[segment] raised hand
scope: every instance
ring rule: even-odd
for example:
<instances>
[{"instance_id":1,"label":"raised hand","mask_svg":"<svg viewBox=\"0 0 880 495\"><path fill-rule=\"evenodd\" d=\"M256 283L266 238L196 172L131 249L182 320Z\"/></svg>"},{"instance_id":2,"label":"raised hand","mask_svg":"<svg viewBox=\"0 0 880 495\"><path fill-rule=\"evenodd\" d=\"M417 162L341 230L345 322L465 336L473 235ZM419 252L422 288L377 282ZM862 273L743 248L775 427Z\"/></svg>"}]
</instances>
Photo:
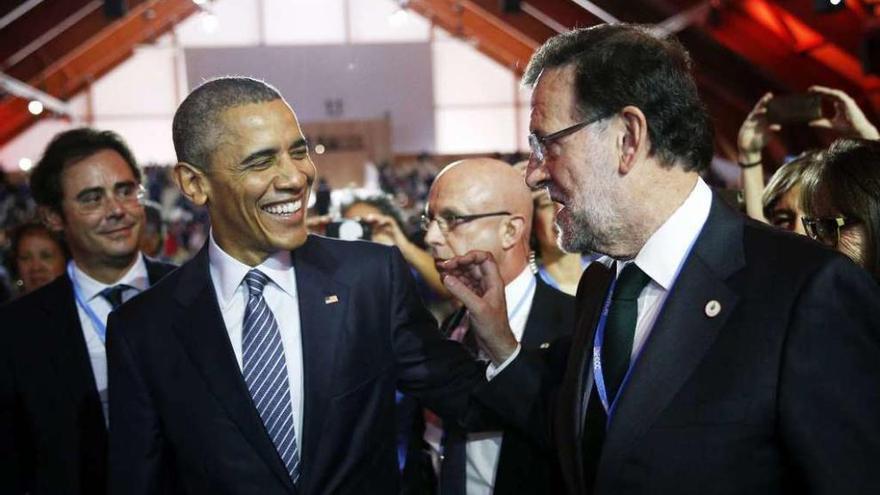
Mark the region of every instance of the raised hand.
<instances>
[{"instance_id":1,"label":"raised hand","mask_svg":"<svg viewBox=\"0 0 880 495\"><path fill-rule=\"evenodd\" d=\"M754 163L760 161L762 149L766 146L769 141L771 135L771 131L778 131L780 126L775 124L771 125L768 121L766 116L767 110L767 105L773 97L772 93L766 93L756 104L746 118L740 128L737 141L738 145L739 161L744 164Z\"/></svg>"},{"instance_id":2,"label":"raised hand","mask_svg":"<svg viewBox=\"0 0 880 495\"><path fill-rule=\"evenodd\" d=\"M468 309L472 327L482 348L491 358L496 365L503 362L516 350L517 342L509 326L505 297L504 284L497 266L491 254L483 251L473 251L436 264L445 286Z\"/></svg>"},{"instance_id":3,"label":"raised hand","mask_svg":"<svg viewBox=\"0 0 880 495\"><path fill-rule=\"evenodd\" d=\"M810 92L819 94L833 102L834 114L829 117L825 117L809 122L810 126L835 130L845 136L876 140L880 138L880 134L875 126L870 123L863 112L852 97L840 90L816 85L809 88Z\"/></svg>"}]
</instances>

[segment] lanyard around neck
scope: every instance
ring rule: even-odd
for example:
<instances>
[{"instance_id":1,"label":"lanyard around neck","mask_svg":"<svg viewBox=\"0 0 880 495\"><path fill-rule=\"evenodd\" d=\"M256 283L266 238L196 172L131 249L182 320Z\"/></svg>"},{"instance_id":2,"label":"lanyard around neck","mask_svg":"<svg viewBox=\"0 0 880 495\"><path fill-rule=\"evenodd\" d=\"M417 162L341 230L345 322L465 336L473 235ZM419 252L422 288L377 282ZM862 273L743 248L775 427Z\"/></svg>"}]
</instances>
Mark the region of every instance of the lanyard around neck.
<instances>
[{"instance_id":1,"label":"lanyard around neck","mask_svg":"<svg viewBox=\"0 0 880 495\"><path fill-rule=\"evenodd\" d=\"M97 315L88 303L86 302L80 286L76 279L73 261L72 260L67 263L67 273L72 283L75 300L79 307L83 310L90 321L95 332L103 343L105 343L106 337L106 323L100 318Z\"/></svg>"}]
</instances>

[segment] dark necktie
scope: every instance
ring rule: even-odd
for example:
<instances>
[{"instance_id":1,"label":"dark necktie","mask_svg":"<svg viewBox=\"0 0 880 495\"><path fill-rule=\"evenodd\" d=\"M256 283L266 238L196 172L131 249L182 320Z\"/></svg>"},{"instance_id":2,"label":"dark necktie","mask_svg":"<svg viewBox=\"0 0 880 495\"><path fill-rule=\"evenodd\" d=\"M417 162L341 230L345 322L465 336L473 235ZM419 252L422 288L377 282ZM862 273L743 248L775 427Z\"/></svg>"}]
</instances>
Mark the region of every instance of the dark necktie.
<instances>
[{"instance_id":1,"label":"dark necktie","mask_svg":"<svg viewBox=\"0 0 880 495\"><path fill-rule=\"evenodd\" d=\"M638 314L637 301L639 295L651 279L633 263L629 263L621 272L616 282L606 323L602 354L602 365L608 400L613 402L622 381L628 371ZM607 425L607 416L596 389L593 384L588 403L582 440L583 466L585 484L588 493L592 493Z\"/></svg>"},{"instance_id":2,"label":"dark necktie","mask_svg":"<svg viewBox=\"0 0 880 495\"><path fill-rule=\"evenodd\" d=\"M124 284L121 284L106 288L98 294L108 301L111 306L112 310L117 309L123 302L123 293L127 290L133 288Z\"/></svg>"},{"instance_id":3,"label":"dark necktie","mask_svg":"<svg viewBox=\"0 0 880 495\"><path fill-rule=\"evenodd\" d=\"M244 316L242 339L242 369L245 381L252 396L253 402L275 447L284 463L293 482L297 483L300 473L300 460L296 440L286 361L277 322L263 295L263 291L270 278L256 269L252 269L246 275L244 280L249 296Z\"/></svg>"}]
</instances>

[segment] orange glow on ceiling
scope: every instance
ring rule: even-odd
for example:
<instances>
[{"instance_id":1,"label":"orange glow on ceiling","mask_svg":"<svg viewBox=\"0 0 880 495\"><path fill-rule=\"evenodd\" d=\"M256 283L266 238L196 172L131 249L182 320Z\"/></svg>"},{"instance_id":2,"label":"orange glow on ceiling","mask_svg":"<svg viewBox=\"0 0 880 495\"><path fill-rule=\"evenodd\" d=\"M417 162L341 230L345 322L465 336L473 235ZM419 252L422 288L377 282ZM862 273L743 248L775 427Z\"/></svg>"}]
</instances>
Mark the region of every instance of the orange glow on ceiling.
<instances>
[{"instance_id":1,"label":"orange glow on ceiling","mask_svg":"<svg viewBox=\"0 0 880 495\"><path fill-rule=\"evenodd\" d=\"M810 49L825 43L824 37L805 24L796 17L782 10L771 5L766 0L746 0L743 5L744 9L749 13L752 18L781 38L790 40L796 52Z\"/></svg>"}]
</instances>

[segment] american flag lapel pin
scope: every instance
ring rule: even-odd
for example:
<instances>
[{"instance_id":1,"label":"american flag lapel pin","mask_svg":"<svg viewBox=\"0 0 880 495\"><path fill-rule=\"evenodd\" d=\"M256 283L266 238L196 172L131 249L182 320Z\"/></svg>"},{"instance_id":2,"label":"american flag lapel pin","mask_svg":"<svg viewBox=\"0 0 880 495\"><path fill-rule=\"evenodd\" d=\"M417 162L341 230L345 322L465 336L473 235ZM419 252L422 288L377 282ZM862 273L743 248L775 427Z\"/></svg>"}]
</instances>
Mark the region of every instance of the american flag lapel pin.
<instances>
[{"instance_id":1,"label":"american flag lapel pin","mask_svg":"<svg viewBox=\"0 0 880 495\"><path fill-rule=\"evenodd\" d=\"M339 302L338 296L334 294L332 295L326 296L324 299L325 304L334 304Z\"/></svg>"}]
</instances>

